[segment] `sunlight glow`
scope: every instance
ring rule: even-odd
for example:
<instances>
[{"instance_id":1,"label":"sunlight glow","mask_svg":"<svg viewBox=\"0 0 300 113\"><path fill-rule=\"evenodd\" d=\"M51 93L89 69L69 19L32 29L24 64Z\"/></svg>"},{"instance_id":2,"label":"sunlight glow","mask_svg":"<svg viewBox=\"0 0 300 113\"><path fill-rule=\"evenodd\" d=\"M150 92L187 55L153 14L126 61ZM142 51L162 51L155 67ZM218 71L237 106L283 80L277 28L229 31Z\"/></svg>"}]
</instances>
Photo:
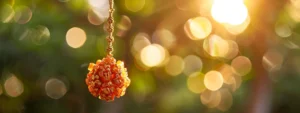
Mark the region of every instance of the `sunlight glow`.
<instances>
[{"instance_id":1,"label":"sunlight glow","mask_svg":"<svg viewBox=\"0 0 300 113\"><path fill-rule=\"evenodd\" d=\"M211 12L212 17L217 21L221 23L227 23L233 25L237 25L241 24L246 20L248 15L248 11L247 8L243 2L243 0L214 0L212 7Z\"/></svg>"}]
</instances>

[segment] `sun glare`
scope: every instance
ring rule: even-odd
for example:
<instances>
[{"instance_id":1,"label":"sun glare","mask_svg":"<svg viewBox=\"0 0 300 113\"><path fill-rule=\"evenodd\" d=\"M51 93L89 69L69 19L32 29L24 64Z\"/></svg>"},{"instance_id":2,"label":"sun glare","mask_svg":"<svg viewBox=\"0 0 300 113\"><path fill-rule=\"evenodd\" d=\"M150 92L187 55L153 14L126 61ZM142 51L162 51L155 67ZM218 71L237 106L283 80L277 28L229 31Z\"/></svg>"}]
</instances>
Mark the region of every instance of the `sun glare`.
<instances>
[{"instance_id":1,"label":"sun glare","mask_svg":"<svg viewBox=\"0 0 300 113\"><path fill-rule=\"evenodd\" d=\"M246 20L248 16L248 12L247 8L243 2L243 0L214 0L211 11L211 14L212 16L217 22L230 24L233 25L238 25L242 24Z\"/></svg>"}]
</instances>

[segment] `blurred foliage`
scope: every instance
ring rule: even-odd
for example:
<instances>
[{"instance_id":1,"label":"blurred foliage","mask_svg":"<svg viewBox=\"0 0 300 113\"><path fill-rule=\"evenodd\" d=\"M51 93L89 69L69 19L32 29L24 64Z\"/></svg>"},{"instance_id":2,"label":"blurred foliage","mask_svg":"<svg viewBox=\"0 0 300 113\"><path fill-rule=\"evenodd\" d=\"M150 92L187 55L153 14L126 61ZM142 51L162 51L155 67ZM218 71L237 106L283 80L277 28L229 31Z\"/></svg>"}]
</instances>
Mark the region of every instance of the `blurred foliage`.
<instances>
[{"instance_id":1,"label":"blurred foliage","mask_svg":"<svg viewBox=\"0 0 300 113\"><path fill-rule=\"evenodd\" d=\"M190 91L187 86L187 81L189 74L181 73L172 77L165 70L165 65L168 61L170 56L178 56L183 59L189 55L194 55L201 60L185 67L190 67L202 73L206 73L212 70L220 70L224 64L231 64L232 58L228 59L221 57L210 57L220 55L224 48L218 44L214 45L213 55L206 51L203 46L204 40L190 40L194 33L186 34L185 25L187 21L193 21L194 17L202 16L210 20L211 24L199 24L198 26L212 25L209 34L217 34L227 40L234 40L238 45L238 51L235 56L246 56L253 62L257 53L253 50L254 37L260 37L259 31L263 32L266 36L267 43L265 45L269 48L277 50L283 63L280 69L269 73L268 78L272 79L271 105L271 113L299 113L300 90L297 89L300 84L299 23L287 12L291 3L278 0L266 5L266 9L262 7L255 7L255 3L249 0L245 0L251 20L250 24L241 34L231 34L227 32L225 27L213 20L213 17L202 14L203 9L207 0L125 0L115 0L116 12L114 16L117 24L122 22L122 16L127 16L131 19L126 24L130 25L130 29L123 31L116 26L116 34L114 46L114 58L124 60L132 81L124 97L109 103L101 101L89 94L85 81L88 63L100 59L106 55L106 40L105 23L98 25L91 24L88 19L88 11L92 9L88 0L0 0L0 12L2 16L11 10L6 6L10 6L14 10L21 6L26 6L31 9L32 16L26 24L20 24L14 19L7 22L0 21L0 70L1 74L0 81L1 85L0 96L0 113L7 113L132 113L236 113L245 112L251 100L250 96L255 83L256 72L253 68L256 64L252 64L252 71L242 76L232 76L241 78L241 87L231 91L233 102L232 106L226 111L210 108L200 102L200 94L196 94ZM146 37L146 42L139 42L139 47L145 47L153 43L157 43L156 49L161 52L161 48L166 59L161 59L161 65L153 66L142 65L141 56L136 54L143 50L132 52L133 41L139 33L151 34ZM86 40L83 46L75 49L69 46L66 40L66 34L71 27L78 27L84 30L86 34ZM67 93L55 92L62 98L56 99L48 95L45 89L47 81L52 78L56 78L64 83L63 87L67 89ZM19 91L24 90L20 96L12 97L5 88L6 79L14 75L21 82L22 86L17 88L18 84L13 84L12 91ZM163 36L175 36L169 49L162 46L171 40L159 41L160 34L151 36L153 33L162 29L166 29ZM287 24L283 31L276 32L276 23ZM271 10L268 15L259 14L260 10ZM224 84L221 89L230 89L234 86ZM275 7L279 4L285 4L281 7ZM212 41L219 40L213 37ZM104 0L98 0L99 4ZM154 52L149 54L158 54ZM150 38L158 36L154 39ZM207 43L211 41L207 39Z\"/></svg>"}]
</instances>

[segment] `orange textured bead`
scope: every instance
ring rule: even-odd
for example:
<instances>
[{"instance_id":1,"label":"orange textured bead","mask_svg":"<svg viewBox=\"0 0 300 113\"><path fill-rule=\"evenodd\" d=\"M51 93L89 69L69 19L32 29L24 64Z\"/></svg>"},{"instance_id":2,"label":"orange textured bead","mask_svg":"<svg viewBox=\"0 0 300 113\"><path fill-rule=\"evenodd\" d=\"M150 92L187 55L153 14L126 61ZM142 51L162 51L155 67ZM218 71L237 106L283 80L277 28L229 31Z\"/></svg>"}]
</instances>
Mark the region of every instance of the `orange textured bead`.
<instances>
[{"instance_id":1,"label":"orange textured bead","mask_svg":"<svg viewBox=\"0 0 300 113\"><path fill-rule=\"evenodd\" d=\"M93 96L97 97L102 100L109 101L113 101L116 96L118 98L124 95L127 88L130 84L130 80L128 77L127 70L124 66L124 63L121 61L116 61L113 57L108 55L108 56L102 59L97 61L96 64L92 63L91 62L88 68L89 72L87 75L86 82L89 91Z\"/></svg>"}]
</instances>

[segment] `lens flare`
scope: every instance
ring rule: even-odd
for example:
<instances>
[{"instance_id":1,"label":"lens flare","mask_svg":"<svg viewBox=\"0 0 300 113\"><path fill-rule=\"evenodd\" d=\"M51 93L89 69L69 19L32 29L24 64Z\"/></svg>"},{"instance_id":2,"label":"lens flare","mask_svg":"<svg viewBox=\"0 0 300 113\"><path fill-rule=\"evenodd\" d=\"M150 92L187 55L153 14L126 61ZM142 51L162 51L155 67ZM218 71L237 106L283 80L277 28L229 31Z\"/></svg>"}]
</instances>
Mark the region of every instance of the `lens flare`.
<instances>
[{"instance_id":1,"label":"lens flare","mask_svg":"<svg viewBox=\"0 0 300 113\"><path fill-rule=\"evenodd\" d=\"M66 35L66 41L69 46L73 48L79 48L84 45L84 44L86 40L86 35L85 31L80 28L76 27L72 27L74 28L69 29Z\"/></svg>"},{"instance_id":2,"label":"lens flare","mask_svg":"<svg viewBox=\"0 0 300 113\"><path fill-rule=\"evenodd\" d=\"M224 81L221 73L217 71L209 71L209 72L205 74L204 80L204 84L206 88L212 91L215 91L221 88L223 84Z\"/></svg>"}]
</instances>

